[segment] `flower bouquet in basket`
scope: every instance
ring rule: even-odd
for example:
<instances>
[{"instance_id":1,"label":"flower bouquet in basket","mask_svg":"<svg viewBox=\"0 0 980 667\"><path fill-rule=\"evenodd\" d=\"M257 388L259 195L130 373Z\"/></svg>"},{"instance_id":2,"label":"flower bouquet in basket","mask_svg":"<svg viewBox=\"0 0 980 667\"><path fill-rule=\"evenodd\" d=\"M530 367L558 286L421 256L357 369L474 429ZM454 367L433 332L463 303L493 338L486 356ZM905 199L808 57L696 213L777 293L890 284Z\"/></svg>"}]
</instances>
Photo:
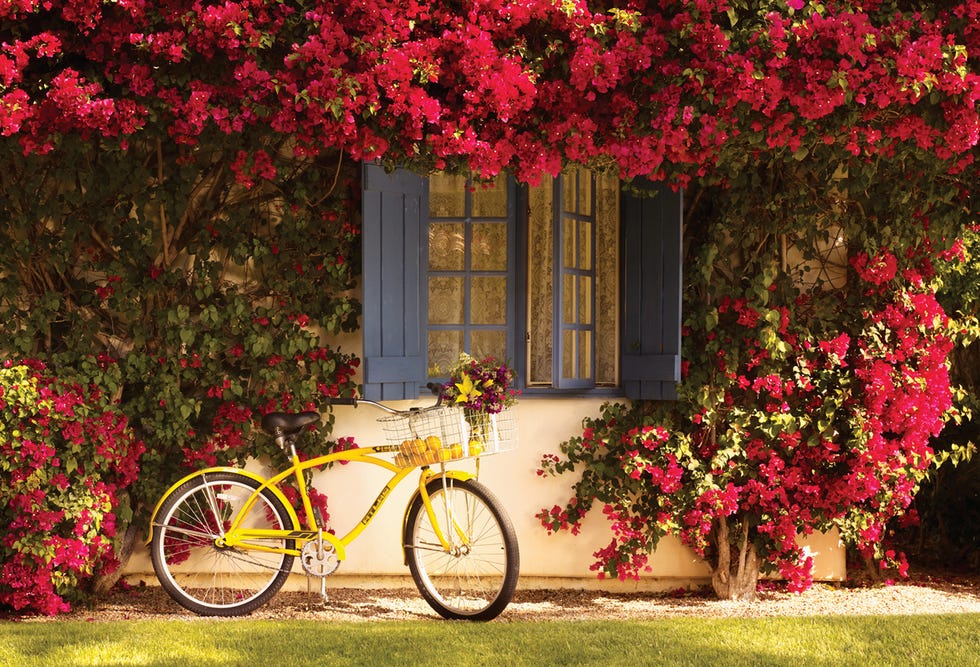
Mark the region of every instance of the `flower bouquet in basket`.
<instances>
[{"instance_id":1,"label":"flower bouquet in basket","mask_svg":"<svg viewBox=\"0 0 980 667\"><path fill-rule=\"evenodd\" d=\"M494 453L515 447L517 437L516 416L510 408L516 404L519 392L513 388L514 371L491 356L478 360L462 352L457 363L451 370L450 378L442 388L442 399L463 409L467 428L468 456L477 456L484 453Z\"/></svg>"}]
</instances>

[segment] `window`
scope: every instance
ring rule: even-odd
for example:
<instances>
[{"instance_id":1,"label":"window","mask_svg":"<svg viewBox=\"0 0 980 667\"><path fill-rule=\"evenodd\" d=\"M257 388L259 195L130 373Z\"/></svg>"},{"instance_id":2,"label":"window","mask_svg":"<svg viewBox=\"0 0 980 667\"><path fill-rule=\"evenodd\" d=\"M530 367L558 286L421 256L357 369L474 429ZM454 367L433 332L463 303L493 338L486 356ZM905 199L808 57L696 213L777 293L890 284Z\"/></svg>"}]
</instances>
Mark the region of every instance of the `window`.
<instances>
[{"instance_id":1,"label":"window","mask_svg":"<svg viewBox=\"0 0 980 667\"><path fill-rule=\"evenodd\" d=\"M427 324L426 328L428 377L433 378L445 377L462 350L480 358L490 355L502 360L513 358L515 297L513 293L514 239L514 185L503 175L486 187L469 187L465 177L443 174L429 176L427 252Z\"/></svg>"},{"instance_id":2,"label":"window","mask_svg":"<svg viewBox=\"0 0 980 667\"><path fill-rule=\"evenodd\" d=\"M597 178L591 171L573 166L555 178L545 177L540 185L519 190L511 180L501 175L493 183L473 186L464 177L440 173L429 176L427 251L423 260L427 267L427 365L429 378L443 378L463 350L479 358L490 355L517 365L528 388L586 389L617 385L618 315L618 180L611 176ZM526 238L525 266L516 266L514 238ZM525 304L525 317L517 317L516 301Z\"/></svg>"},{"instance_id":3,"label":"window","mask_svg":"<svg viewBox=\"0 0 980 667\"><path fill-rule=\"evenodd\" d=\"M527 274L526 386L577 389L618 386L619 274L619 180L610 175L597 176L587 169L572 166L556 178L545 177L541 185L528 189Z\"/></svg>"},{"instance_id":4,"label":"window","mask_svg":"<svg viewBox=\"0 0 980 667\"><path fill-rule=\"evenodd\" d=\"M615 178L601 177L576 166L532 188L519 188L504 176L488 187L469 185L463 177L445 174L423 177L401 169L387 174L379 165L365 164L363 174L363 312L365 397L377 399L415 398L421 381L442 376L463 349L476 356L492 355L512 361L527 392L617 390L632 398L673 398L680 375L680 263L681 197L665 188L641 182L644 193L622 192Z\"/></svg>"}]
</instances>

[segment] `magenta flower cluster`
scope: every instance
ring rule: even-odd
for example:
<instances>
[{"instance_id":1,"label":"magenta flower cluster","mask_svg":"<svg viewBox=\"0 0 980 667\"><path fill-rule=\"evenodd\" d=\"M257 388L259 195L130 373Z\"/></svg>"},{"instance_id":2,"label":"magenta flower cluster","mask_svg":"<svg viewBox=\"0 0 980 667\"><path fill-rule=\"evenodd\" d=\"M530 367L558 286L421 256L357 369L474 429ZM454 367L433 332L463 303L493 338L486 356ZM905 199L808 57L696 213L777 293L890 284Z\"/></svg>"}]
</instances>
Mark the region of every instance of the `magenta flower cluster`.
<instances>
[{"instance_id":1,"label":"magenta flower cluster","mask_svg":"<svg viewBox=\"0 0 980 667\"><path fill-rule=\"evenodd\" d=\"M113 547L122 497L138 476L144 444L135 438L124 415L118 411L111 396L98 386L60 379L40 361L4 362L0 372L0 523L6 527L0 541L0 607L22 613L54 614L69 611L72 603L89 591L97 576L111 574L119 564ZM98 363L104 367L112 362L101 358Z\"/></svg>"}]
</instances>

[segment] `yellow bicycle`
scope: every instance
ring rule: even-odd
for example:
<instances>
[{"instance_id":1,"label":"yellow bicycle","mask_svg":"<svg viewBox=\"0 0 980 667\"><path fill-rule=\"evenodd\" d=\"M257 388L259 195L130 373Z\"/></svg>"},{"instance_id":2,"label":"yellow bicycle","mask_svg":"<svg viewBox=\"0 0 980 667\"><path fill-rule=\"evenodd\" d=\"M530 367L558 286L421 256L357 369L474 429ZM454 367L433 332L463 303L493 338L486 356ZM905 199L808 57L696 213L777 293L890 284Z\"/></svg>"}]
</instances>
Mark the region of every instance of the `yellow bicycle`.
<instances>
[{"instance_id":1,"label":"yellow bicycle","mask_svg":"<svg viewBox=\"0 0 980 667\"><path fill-rule=\"evenodd\" d=\"M448 467L454 462L500 451L516 444L516 420L505 414L469 416L458 408L441 405L401 412L377 402L361 399L333 399L335 404L351 405L368 404L387 413L381 420L389 444L341 451L303 461L296 452L296 436L321 417L318 412L268 413L260 424L291 457L291 466L270 478L238 468L212 468L195 472L173 485L160 500L151 519L149 543L154 570L162 586L177 603L197 614L213 616L246 615L271 599L285 583L297 558L306 574L324 581L346 559L346 548L369 525L395 487L418 470L417 488L405 508L401 549L419 593L438 614L447 619L490 620L500 614L512 599L519 575L519 548L513 525L499 500L472 473ZM310 502L304 472L334 462L366 463L391 471L391 476L361 520L346 534L339 537L326 530ZM305 526L280 487L289 479L295 480L306 521Z\"/></svg>"}]
</instances>

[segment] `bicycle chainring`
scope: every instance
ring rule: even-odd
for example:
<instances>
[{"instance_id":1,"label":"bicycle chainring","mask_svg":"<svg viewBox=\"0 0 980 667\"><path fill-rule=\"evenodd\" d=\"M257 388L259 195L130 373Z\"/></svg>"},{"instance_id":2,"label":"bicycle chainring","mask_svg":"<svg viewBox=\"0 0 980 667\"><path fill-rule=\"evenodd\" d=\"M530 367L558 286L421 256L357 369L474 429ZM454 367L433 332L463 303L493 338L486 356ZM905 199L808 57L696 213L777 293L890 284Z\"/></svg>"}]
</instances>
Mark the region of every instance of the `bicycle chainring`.
<instances>
[{"instance_id":1,"label":"bicycle chainring","mask_svg":"<svg viewBox=\"0 0 980 667\"><path fill-rule=\"evenodd\" d=\"M321 545L316 541L309 541L301 548L300 559L303 569L308 575L323 578L328 576L338 569L340 562L332 545L326 544Z\"/></svg>"}]
</instances>

